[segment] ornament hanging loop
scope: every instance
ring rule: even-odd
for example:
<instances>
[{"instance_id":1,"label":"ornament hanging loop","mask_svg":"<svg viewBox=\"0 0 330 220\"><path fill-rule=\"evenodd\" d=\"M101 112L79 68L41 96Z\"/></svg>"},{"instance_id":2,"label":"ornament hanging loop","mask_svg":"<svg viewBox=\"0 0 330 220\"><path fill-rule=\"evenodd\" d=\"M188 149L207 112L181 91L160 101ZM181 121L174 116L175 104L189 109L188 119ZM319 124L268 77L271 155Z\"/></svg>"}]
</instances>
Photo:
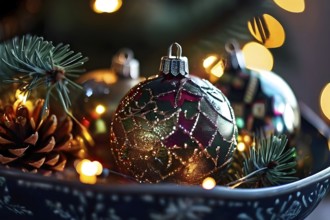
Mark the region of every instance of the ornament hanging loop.
<instances>
[{"instance_id":1,"label":"ornament hanging loop","mask_svg":"<svg viewBox=\"0 0 330 220\"><path fill-rule=\"evenodd\" d=\"M176 76L180 75L183 76L188 76L189 74L188 65L188 61L187 57L183 57L182 54L182 48L179 43L174 42L176 43L171 44L169 48L168 49L168 56L163 56L161 59L160 66L159 70L161 74ZM172 51L173 53L172 47L176 45L176 56L172 56Z\"/></svg>"},{"instance_id":2,"label":"ornament hanging loop","mask_svg":"<svg viewBox=\"0 0 330 220\"><path fill-rule=\"evenodd\" d=\"M230 40L226 43L225 48L228 54L227 63L230 65L226 67L228 68L226 69L235 69L233 70L245 69L246 65L245 64L244 57L240 48L240 46L238 42L236 40L232 39L233 40Z\"/></svg>"},{"instance_id":3,"label":"ornament hanging loop","mask_svg":"<svg viewBox=\"0 0 330 220\"><path fill-rule=\"evenodd\" d=\"M127 78L135 79L139 77L139 64L138 60L134 59L134 55L133 51L127 48L122 48L112 59L111 69L120 77Z\"/></svg>"},{"instance_id":4,"label":"ornament hanging loop","mask_svg":"<svg viewBox=\"0 0 330 220\"><path fill-rule=\"evenodd\" d=\"M173 57L172 54L172 49L173 45L175 45L177 49L176 50L176 58L178 59L182 57L182 49L181 45L180 45L176 42L172 44L171 44L168 50L168 57Z\"/></svg>"}]
</instances>

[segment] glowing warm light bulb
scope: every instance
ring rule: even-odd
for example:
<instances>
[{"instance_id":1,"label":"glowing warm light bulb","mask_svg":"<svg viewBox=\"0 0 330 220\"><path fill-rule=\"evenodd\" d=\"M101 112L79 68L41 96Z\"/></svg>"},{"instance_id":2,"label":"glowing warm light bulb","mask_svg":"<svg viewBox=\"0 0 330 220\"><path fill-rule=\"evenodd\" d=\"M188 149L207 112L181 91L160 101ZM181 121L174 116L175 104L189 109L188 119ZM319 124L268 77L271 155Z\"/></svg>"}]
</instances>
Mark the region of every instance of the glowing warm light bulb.
<instances>
[{"instance_id":1,"label":"glowing warm light bulb","mask_svg":"<svg viewBox=\"0 0 330 220\"><path fill-rule=\"evenodd\" d=\"M209 190L214 188L216 186L216 182L212 177L208 177L204 179L202 183L202 187L205 189Z\"/></svg>"},{"instance_id":2,"label":"glowing warm light bulb","mask_svg":"<svg viewBox=\"0 0 330 220\"><path fill-rule=\"evenodd\" d=\"M242 136L240 135L238 135L237 140L239 142L243 141L242 140Z\"/></svg>"},{"instance_id":3,"label":"glowing warm light bulb","mask_svg":"<svg viewBox=\"0 0 330 220\"><path fill-rule=\"evenodd\" d=\"M93 10L97 13L112 13L118 10L122 5L122 0L95 0L94 4L93 5Z\"/></svg>"},{"instance_id":4,"label":"glowing warm light bulb","mask_svg":"<svg viewBox=\"0 0 330 220\"><path fill-rule=\"evenodd\" d=\"M248 135L244 135L243 139L245 143L250 143L251 141L251 137Z\"/></svg>"},{"instance_id":5,"label":"glowing warm light bulb","mask_svg":"<svg viewBox=\"0 0 330 220\"><path fill-rule=\"evenodd\" d=\"M203 62L203 67L205 68L209 68L212 64L213 66L214 62L219 58L215 55L211 55L207 57Z\"/></svg>"},{"instance_id":6,"label":"glowing warm light bulb","mask_svg":"<svg viewBox=\"0 0 330 220\"><path fill-rule=\"evenodd\" d=\"M328 141L328 148L330 151L330 138Z\"/></svg>"},{"instance_id":7,"label":"glowing warm light bulb","mask_svg":"<svg viewBox=\"0 0 330 220\"><path fill-rule=\"evenodd\" d=\"M18 106L23 104L29 111L32 111L34 108L34 103L31 101L27 100L27 92L24 92L18 89L17 89L15 93L15 96L16 100L14 104L13 105L15 110Z\"/></svg>"},{"instance_id":8,"label":"glowing warm light bulb","mask_svg":"<svg viewBox=\"0 0 330 220\"><path fill-rule=\"evenodd\" d=\"M213 66L210 72L210 73L219 78L223 75L225 66L224 65L224 64L222 60L220 60L217 64Z\"/></svg>"},{"instance_id":9,"label":"glowing warm light bulb","mask_svg":"<svg viewBox=\"0 0 330 220\"><path fill-rule=\"evenodd\" d=\"M94 161L92 162L93 166L97 167L96 168L96 175L100 175L103 171L103 167L101 163L97 161Z\"/></svg>"},{"instance_id":10,"label":"glowing warm light bulb","mask_svg":"<svg viewBox=\"0 0 330 220\"><path fill-rule=\"evenodd\" d=\"M75 164L75 168L78 173L81 174L82 173L81 170L82 164L85 162L91 162L89 160L85 159L82 160L76 163L78 164Z\"/></svg>"},{"instance_id":11,"label":"glowing warm light bulb","mask_svg":"<svg viewBox=\"0 0 330 220\"><path fill-rule=\"evenodd\" d=\"M100 104L96 106L95 111L98 115L99 115L103 114L106 110L106 108L102 105Z\"/></svg>"},{"instance_id":12,"label":"glowing warm light bulb","mask_svg":"<svg viewBox=\"0 0 330 220\"><path fill-rule=\"evenodd\" d=\"M246 65L247 68L252 69L257 69L266 70L270 71L273 67L273 63L274 63L272 54L271 53L267 48L260 44L255 42L250 42L246 44L245 44L242 50Z\"/></svg>"},{"instance_id":13,"label":"glowing warm light bulb","mask_svg":"<svg viewBox=\"0 0 330 220\"><path fill-rule=\"evenodd\" d=\"M93 184L96 183L97 179L97 177L96 176L101 174L103 171L103 167L101 163L97 161L95 161L91 162L91 161L87 159L84 159L77 163L75 167L77 172L80 174L80 178L79 176L81 182L89 184Z\"/></svg>"},{"instance_id":14,"label":"glowing warm light bulb","mask_svg":"<svg viewBox=\"0 0 330 220\"><path fill-rule=\"evenodd\" d=\"M25 104L27 99L27 93L24 92L19 89L17 89L15 93L15 98L16 96L17 101L22 103Z\"/></svg>"},{"instance_id":15,"label":"glowing warm light bulb","mask_svg":"<svg viewBox=\"0 0 330 220\"><path fill-rule=\"evenodd\" d=\"M264 13L263 17L267 26L269 33L269 37L264 41L263 45L268 48L276 48L282 46L285 40L285 32L283 27L279 21L270 15ZM262 42L262 38L261 35L263 35L264 30L261 28L257 28L253 29L253 25L249 20L248 24L248 28L251 34L260 42ZM256 20L253 21L256 22Z\"/></svg>"},{"instance_id":16,"label":"glowing warm light bulb","mask_svg":"<svg viewBox=\"0 0 330 220\"><path fill-rule=\"evenodd\" d=\"M81 165L81 174L88 176L95 176L98 170L98 169L97 165L90 161L84 161Z\"/></svg>"},{"instance_id":17,"label":"glowing warm light bulb","mask_svg":"<svg viewBox=\"0 0 330 220\"><path fill-rule=\"evenodd\" d=\"M297 13L303 12L305 9L305 1L303 0L274 0L274 1L277 5L285 10L286 10L290 12Z\"/></svg>"},{"instance_id":18,"label":"glowing warm light bulb","mask_svg":"<svg viewBox=\"0 0 330 220\"><path fill-rule=\"evenodd\" d=\"M239 142L237 145L237 150L241 151L241 152L245 150L246 146L244 142Z\"/></svg>"},{"instance_id":19,"label":"glowing warm light bulb","mask_svg":"<svg viewBox=\"0 0 330 220\"><path fill-rule=\"evenodd\" d=\"M79 180L83 183L90 184L94 184L97 182L97 178L94 174L94 176L89 176L82 174L79 176Z\"/></svg>"},{"instance_id":20,"label":"glowing warm light bulb","mask_svg":"<svg viewBox=\"0 0 330 220\"><path fill-rule=\"evenodd\" d=\"M330 97L330 83L328 83L323 89L321 93L320 99L320 103L321 109L324 115L330 120L330 101L329 103Z\"/></svg>"},{"instance_id":21,"label":"glowing warm light bulb","mask_svg":"<svg viewBox=\"0 0 330 220\"><path fill-rule=\"evenodd\" d=\"M204 67L206 72L210 74L209 76L209 80L213 83L217 81L224 73L225 65L224 61L221 59L216 55L209 55L203 62L203 67Z\"/></svg>"}]
</instances>

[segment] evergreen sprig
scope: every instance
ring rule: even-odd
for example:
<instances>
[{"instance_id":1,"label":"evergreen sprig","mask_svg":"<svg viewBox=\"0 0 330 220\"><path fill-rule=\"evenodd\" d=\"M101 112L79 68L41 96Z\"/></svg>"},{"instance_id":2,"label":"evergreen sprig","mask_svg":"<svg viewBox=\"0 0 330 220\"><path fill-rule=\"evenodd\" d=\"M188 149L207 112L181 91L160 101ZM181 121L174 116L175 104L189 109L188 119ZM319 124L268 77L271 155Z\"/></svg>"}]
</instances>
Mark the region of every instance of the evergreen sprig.
<instances>
[{"instance_id":1,"label":"evergreen sprig","mask_svg":"<svg viewBox=\"0 0 330 220\"><path fill-rule=\"evenodd\" d=\"M20 90L28 96L31 92L31 91L41 87L46 89L45 100L45 107L49 105L49 99L51 94L55 91L57 94L66 112L67 112L71 104L69 93L69 86L73 87L82 88L70 78L77 77L79 73L84 71L83 69L79 69L88 59L80 53L76 53L70 49L70 45L65 45L61 43L55 46L51 41L45 41L42 37L27 35L21 37L16 37L0 45L0 75L4 82L13 83L18 83Z\"/></svg>"},{"instance_id":2,"label":"evergreen sprig","mask_svg":"<svg viewBox=\"0 0 330 220\"><path fill-rule=\"evenodd\" d=\"M244 187L255 188L278 185L290 182L297 180L297 177L293 175L296 173L296 149L293 147L287 147L287 138L285 135L275 136L273 135L269 137L257 139L255 145L250 148L247 155L242 154L244 158L241 171L233 175L238 179L227 184L226 185L234 188L243 184ZM239 167L236 162L236 169Z\"/></svg>"}]
</instances>

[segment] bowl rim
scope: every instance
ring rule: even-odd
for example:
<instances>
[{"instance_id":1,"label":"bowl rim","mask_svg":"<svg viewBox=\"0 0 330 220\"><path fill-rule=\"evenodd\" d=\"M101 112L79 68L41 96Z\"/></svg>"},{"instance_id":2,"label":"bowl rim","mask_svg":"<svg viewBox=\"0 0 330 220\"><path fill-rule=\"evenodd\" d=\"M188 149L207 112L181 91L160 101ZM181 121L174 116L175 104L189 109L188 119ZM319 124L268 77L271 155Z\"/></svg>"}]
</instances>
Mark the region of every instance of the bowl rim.
<instances>
[{"instance_id":1,"label":"bowl rim","mask_svg":"<svg viewBox=\"0 0 330 220\"><path fill-rule=\"evenodd\" d=\"M59 179L59 178L53 176L47 177L36 174L24 173L18 170L14 170L10 168L0 168L0 177L9 178L13 179L14 177L18 181L24 181L33 184L33 183L45 185L46 184L67 187L89 191L99 192L109 194L128 194L149 195L156 194L180 196L199 197L209 197L221 199L225 199L248 200L274 196L278 197L281 195L296 192L309 185L322 181L327 181L330 177L330 167L328 167L314 174L293 182L281 185L254 189L240 188L232 188L224 186L217 186L212 189L208 190L196 185L192 186L188 185L180 185L168 183L148 184L126 183L128 184L101 184L97 183L92 185L82 183L78 180Z\"/></svg>"}]
</instances>

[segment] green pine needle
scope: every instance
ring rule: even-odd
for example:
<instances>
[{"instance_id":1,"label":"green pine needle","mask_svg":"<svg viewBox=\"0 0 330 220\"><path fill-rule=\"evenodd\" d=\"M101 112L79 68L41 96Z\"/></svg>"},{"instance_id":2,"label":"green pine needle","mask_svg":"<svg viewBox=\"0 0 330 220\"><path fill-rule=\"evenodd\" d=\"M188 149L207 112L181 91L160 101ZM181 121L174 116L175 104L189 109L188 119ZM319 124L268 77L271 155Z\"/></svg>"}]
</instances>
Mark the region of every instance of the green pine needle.
<instances>
[{"instance_id":1,"label":"green pine needle","mask_svg":"<svg viewBox=\"0 0 330 220\"><path fill-rule=\"evenodd\" d=\"M261 138L258 140L256 140L256 145L251 147L248 153L248 155L244 156L243 163L242 172L235 173L234 176L239 178L226 185L234 188L239 186L243 184L246 187L263 187L270 186L279 185L297 180L297 177L293 175L296 173L296 151L294 147L287 148L287 138L284 134L279 136L271 136L267 138Z\"/></svg>"},{"instance_id":2,"label":"green pine needle","mask_svg":"<svg viewBox=\"0 0 330 220\"><path fill-rule=\"evenodd\" d=\"M0 76L4 82L11 83L18 83L21 91L28 95L32 92L30 91L40 88L46 88L45 103L46 108L49 104L49 98L52 92L56 92L66 112L67 112L71 104L69 93L69 86L79 88L80 86L73 82L70 78L77 77L77 73L81 73L85 70L79 69L88 59L80 53L76 53L70 49L70 46L61 44L54 46L51 41L46 41L41 37L26 35L21 37L16 37L0 45Z\"/></svg>"}]
</instances>

